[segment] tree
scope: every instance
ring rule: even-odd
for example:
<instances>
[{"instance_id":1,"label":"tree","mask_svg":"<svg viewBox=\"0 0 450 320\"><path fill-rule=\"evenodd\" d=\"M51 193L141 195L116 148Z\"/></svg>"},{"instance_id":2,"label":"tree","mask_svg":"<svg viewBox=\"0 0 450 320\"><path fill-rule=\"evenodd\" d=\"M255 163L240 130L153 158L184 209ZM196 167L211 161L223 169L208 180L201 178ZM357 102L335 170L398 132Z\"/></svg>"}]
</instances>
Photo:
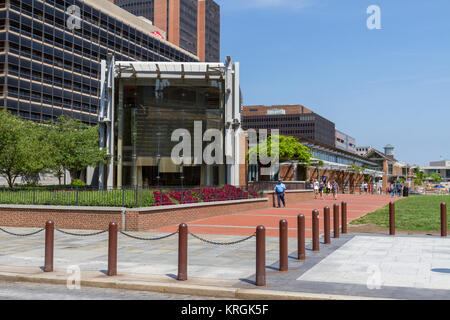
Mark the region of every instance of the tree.
<instances>
[{"instance_id":1,"label":"tree","mask_svg":"<svg viewBox=\"0 0 450 320\"><path fill-rule=\"evenodd\" d=\"M51 127L49 134L49 139L53 148L51 152L51 166L53 170L57 175L65 170L68 170L72 179L75 179L78 172L85 169L89 166L97 166L99 163L106 164L108 159L105 149L101 150L99 146L98 126L88 126L79 121L66 116L63 116L59 118L57 123Z\"/></svg>"},{"instance_id":2,"label":"tree","mask_svg":"<svg viewBox=\"0 0 450 320\"><path fill-rule=\"evenodd\" d=\"M431 178L433 182L437 183L441 183L443 179L441 175L440 174L436 172L431 172L433 173L430 173L429 177Z\"/></svg>"},{"instance_id":3,"label":"tree","mask_svg":"<svg viewBox=\"0 0 450 320\"><path fill-rule=\"evenodd\" d=\"M414 171L415 177L416 175L415 184L420 185L422 185L424 180L426 179L426 174L418 168L415 168Z\"/></svg>"},{"instance_id":4,"label":"tree","mask_svg":"<svg viewBox=\"0 0 450 320\"><path fill-rule=\"evenodd\" d=\"M45 139L46 135L43 128L32 122L23 120L13 115L8 111L4 110L0 110L0 175L6 178L10 188L13 188L16 181L19 176L34 175L38 174L46 168L48 164L46 155L48 151L49 146Z\"/></svg>"},{"instance_id":5,"label":"tree","mask_svg":"<svg viewBox=\"0 0 450 320\"><path fill-rule=\"evenodd\" d=\"M297 141L294 137L288 136L278 135L279 147L279 154L274 156L271 161L289 161L296 160L300 162L306 166L310 165L310 161L312 156L310 149L305 146ZM246 159L258 159L262 156L267 155L265 156L272 157L272 137L274 136L269 136L268 139L255 146L250 149Z\"/></svg>"}]
</instances>

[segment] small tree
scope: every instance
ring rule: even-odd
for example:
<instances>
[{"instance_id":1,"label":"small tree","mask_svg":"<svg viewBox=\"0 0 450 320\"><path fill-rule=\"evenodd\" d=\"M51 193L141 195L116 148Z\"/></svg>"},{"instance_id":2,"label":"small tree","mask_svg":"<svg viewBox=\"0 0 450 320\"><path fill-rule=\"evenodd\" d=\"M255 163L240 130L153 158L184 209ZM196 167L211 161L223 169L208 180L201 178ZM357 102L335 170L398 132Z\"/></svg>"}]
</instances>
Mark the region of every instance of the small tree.
<instances>
[{"instance_id":1,"label":"small tree","mask_svg":"<svg viewBox=\"0 0 450 320\"><path fill-rule=\"evenodd\" d=\"M64 170L68 170L72 179L75 179L77 172L85 169L89 166L96 166L100 163L107 164L108 158L105 149L101 150L99 146L98 126L88 126L77 120L72 119L66 116L61 116L55 125L53 125L49 133L49 139L53 148L51 155L52 162L51 166L56 175L61 174Z\"/></svg>"},{"instance_id":2,"label":"small tree","mask_svg":"<svg viewBox=\"0 0 450 320\"><path fill-rule=\"evenodd\" d=\"M46 140L46 134L44 128L30 121L23 120L13 115L8 111L4 110L0 110L0 175L6 178L10 188L14 187L16 181L19 176L35 176L47 168L48 164L48 150L49 146Z\"/></svg>"},{"instance_id":3,"label":"small tree","mask_svg":"<svg viewBox=\"0 0 450 320\"><path fill-rule=\"evenodd\" d=\"M429 176L433 182L437 183L441 183L443 179L441 175L440 174L436 172L432 172Z\"/></svg>"},{"instance_id":4,"label":"small tree","mask_svg":"<svg viewBox=\"0 0 450 320\"><path fill-rule=\"evenodd\" d=\"M278 135L279 147L279 154L273 156L272 161L289 161L296 160L300 162L304 165L309 166L312 155L310 150L305 146L297 141L294 137L288 136ZM272 156L272 136L269 136L268 139L255 146L250 149L246 159L258 159L262 155Z\"/></svg>"}]
</instances>

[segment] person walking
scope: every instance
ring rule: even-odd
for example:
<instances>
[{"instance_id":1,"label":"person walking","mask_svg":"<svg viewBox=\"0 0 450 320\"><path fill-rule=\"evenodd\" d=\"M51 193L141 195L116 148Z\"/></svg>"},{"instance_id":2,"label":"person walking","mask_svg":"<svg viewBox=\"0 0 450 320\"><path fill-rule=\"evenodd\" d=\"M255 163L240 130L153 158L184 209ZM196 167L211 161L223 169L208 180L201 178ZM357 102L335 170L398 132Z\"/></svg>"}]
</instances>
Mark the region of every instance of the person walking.
<instances>
[{"instance_id":1,"label":"person walking","mask_svg":"<svg viewBox=\"0 0 450 320\"><path fill-rule=\"evenodd\" d=\"M320 196L321 200L325 199L323 198L323 194L325 187L325 186L324 182L320 182L319 189Z\"/></svg>"},{"instance_id":2,"label":"person walking","mask_svg":"<svg viewBox=\"0 0 450 320\"><path fill-rule=\"evenodd\" d=\"M316 200L319 193L319 188L320 184L316 178L313 183L313 186L315 197Z\"/></svg>"},{"instance_id":3,"label":"person walking","mask_svg":"<svg viewBox=\"0 0 450 320\"><path fill-rule=\"evenodd\" d=\"M336 181L335 179L332 184L332 189L334 200L337 200L337 196L339 188L339 186L337 182Z\"/></svg>"},{"instance_id":4,"label":"person walking","mask_svg":"<svg viewBox=\"0 0 450 320\"><path fill-rule=\"evenodd\" d=\"M286 187L282 180L280 179L274 189L277 195L277 198L278 208L281 208L280 200L283 204L284 209L286 207L285 202L285 193Z\"/></svg>"}]
</instances>

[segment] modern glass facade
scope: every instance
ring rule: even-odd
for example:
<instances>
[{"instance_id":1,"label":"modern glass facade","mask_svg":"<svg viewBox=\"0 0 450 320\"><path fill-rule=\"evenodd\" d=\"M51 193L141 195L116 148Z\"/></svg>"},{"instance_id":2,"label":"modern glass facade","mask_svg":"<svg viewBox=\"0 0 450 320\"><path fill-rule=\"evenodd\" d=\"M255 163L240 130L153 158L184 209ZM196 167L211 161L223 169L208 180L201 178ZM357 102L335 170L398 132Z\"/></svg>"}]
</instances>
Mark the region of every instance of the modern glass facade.
<instances>
[{"instance_id":1,"label":"modern glass facade","mask_svg":"<svg viewBox=\"0 0 450 320\"><path fill-rule=\"evenodd\" d=\"M100 61L106 59L108 54L114 55L116 60L133 61L198 61L196 57L135 27L133 23L127 23L106 9L110 3L104 0L0 0L0 68L2 93L0 105L26 119L37 121L48 121L65 114L89 124L97 123L100 89ZM70 28L67 21L74 18L66 11L73 5L80 9L80 28Z\"/></svg>"},{"instance_id":2,"label":"modern glass facade","mask_svg":"<svg viewBox=\"0 0 450 320\"><path fill-rule=\"evenodd\" d=\"M139 186L178 185L190 186L207 185L218 185L225 182L226 165L205 166L205 164L176 166L171 159L171 151L180 141L172 142L171 137L173 132L178 129L187 129L192 137L191 150L191 163L194 163L194 139L195 135L194 126L201 124L202 134L209 129L219 129L224 137L224 128L225 96L223 80L214 80L148 79L146 80L123 80L123 117L122 122L124 126L123 133L123 174L122 183L126 186L133 185L133 166L137 165L136 178ZM202 151L211 142L203 142Z\"/></svg>"}]
</instances>

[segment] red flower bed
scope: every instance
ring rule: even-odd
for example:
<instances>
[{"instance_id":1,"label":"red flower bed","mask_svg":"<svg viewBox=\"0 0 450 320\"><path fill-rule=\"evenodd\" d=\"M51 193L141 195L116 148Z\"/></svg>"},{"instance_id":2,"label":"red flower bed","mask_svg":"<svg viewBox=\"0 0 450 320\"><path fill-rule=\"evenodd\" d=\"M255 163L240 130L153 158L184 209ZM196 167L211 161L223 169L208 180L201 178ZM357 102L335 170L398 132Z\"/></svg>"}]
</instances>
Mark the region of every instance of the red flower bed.
<instances>
[{"instance_id":1,"label":"red flower bed","mask_svg":"<svg viewBox=\"0 0 450 320\"><path fill-rule=\"evenodd\" d=\"M240 188L235 187L231 185L226 185L221 188L205 187L183 191L170 191L162 194L162 204L161 201L161 194L158 190L153 192L156 206L167 205L184 204L204 202L224 201L257 198L258 196L257 192L245 191Z\"/></svg>"}]
</instances>

